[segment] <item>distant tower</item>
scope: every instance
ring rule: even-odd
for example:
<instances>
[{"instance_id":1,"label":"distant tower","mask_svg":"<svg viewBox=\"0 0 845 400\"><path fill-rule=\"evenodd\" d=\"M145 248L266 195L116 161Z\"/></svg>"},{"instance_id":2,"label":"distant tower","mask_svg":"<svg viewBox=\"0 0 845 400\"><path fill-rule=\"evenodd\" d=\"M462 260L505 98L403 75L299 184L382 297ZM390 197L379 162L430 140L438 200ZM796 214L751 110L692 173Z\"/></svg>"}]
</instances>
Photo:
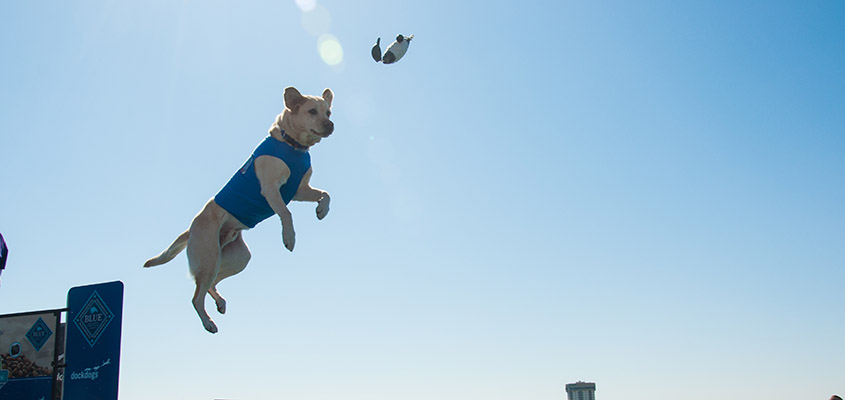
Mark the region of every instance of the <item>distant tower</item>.
<instances>
[{"instance_id":1,"label":"distant tower","mask_svg":"<svg viewBox=\"0 0 845 400\"><path fill-rule=\"evenodd\" d=\"M566 384L567 400L595 400L595 395L596 387L595 383L586 382L578 381L577 383Z\"/></svg>"}]
</instances>

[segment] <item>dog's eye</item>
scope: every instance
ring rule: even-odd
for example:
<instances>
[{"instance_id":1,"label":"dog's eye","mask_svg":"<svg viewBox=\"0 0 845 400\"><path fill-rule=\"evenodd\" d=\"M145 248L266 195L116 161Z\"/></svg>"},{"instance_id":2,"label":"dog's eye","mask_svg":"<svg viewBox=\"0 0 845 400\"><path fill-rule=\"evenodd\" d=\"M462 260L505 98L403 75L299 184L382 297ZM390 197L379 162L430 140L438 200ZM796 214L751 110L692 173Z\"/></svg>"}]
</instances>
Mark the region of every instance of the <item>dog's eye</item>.
<instances>
[{"instance_id":1,"label":"dog's eye","mask_svg":"<svg viewBox=\"0 0 845 400\"><path fill-rule=\"evenodd\" d=\"M331 115L331 111L327 111L326 113L327 117L330 117Z\"/></svg>"},{"instance_id":2,"label":"dog's eye","mask_svg":"<svg viewBox=\"0 0 845 400\"><path fill-rule=\"evenodd\" d=\"M312 109L308 110L309 114L313 115L317 115L318 111L317 110L312 108Z\"/></svg>"}]
</instances>

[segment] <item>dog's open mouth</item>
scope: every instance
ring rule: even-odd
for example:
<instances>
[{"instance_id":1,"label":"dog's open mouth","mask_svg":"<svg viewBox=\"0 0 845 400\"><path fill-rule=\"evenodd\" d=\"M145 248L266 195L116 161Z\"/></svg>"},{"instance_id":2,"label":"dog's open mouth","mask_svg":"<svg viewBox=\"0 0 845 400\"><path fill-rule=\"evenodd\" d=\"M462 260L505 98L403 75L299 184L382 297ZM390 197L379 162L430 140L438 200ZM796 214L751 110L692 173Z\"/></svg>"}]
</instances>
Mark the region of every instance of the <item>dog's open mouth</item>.
<instances>
[{"instance_id":1,"label":"dog's open mouth","mask_svg":"<svg viewBox=\"0 0 845 400\"><path fill-rule=\"evenodd\" d=\"M317 131L313 129L310 129L310 132L322 138L324 138L328 137L331 133L332 132L322 133Z\"/></svg>"}]
</instances>

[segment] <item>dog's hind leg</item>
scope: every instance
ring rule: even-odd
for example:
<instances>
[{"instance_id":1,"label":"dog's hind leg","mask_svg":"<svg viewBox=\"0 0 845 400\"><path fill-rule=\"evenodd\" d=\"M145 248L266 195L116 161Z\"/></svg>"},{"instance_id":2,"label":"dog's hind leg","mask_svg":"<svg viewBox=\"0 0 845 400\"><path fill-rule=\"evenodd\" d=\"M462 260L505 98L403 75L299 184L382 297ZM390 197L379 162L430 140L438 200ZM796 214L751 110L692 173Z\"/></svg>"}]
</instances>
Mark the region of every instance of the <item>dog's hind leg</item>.
<instances>
[{"instance_id":1,"label":"dog's hind leg","mask_svg":"<svg viewBox=\"0 0 845 400\"><path fill-rule=\"evenodd\" d=\"M216 305L217 311L221 314L225 314L226 310L226 301L219 292L216 287L216 283L211 286L208 293L214 300Z\"/></svg>"},{"instance_id":2,"label":"dog's hind leg","mask_svg":"<svg viewBox=\"0 0 845 400\"><path fill-rule=\"evenodd\" d=\"M225 278L232 276L244 270L251 257L251 253L243 239L242 235L239 231L236 239L230 243L224 246L221 252L221 261L219 270L217 276L208 292L215 301L219 313L224 314L226 311L226 301L217 290L216 285Z\"/></svg>"},{"instance_id":3,"label":"dog's hind leg","mask_svg":"<svg viewBox=\"0 0 845 400\"><path fill-rule=\"evenodd\" d=\"M219 227L212 218L208 218L202 213L193 220L190 230L190 234L187 244L187 253L190 269L196 283L196 289L192 299L192 303L206 330L212 333L216 333L218 329L216 325L205 310L205 297L217 277L219 269L221 256L219 237Z\"/></svg>"}]
</instances>

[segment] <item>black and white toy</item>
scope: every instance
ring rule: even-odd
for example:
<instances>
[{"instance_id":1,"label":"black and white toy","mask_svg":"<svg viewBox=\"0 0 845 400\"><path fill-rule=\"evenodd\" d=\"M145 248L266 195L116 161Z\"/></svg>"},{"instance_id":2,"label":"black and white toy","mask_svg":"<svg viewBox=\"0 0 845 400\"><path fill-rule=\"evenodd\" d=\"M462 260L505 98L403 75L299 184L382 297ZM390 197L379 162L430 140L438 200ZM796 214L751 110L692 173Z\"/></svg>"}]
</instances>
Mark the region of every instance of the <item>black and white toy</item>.
<instances>
[{"instance_id":1,"label":"black and white toy","mask_svg":"<svg viewBox=\"0 0 845 400\"><path fill-rule=\"evenodd\" d=\"M391 64L399 61L406 53L410 43L414 36L415 35L405 36L399 34L396 39L387 49L383 56L381 53L380 42L380 38L378 38L376 43L373 47L371 51L373 59L377 62L381 62L385 64Z\"/></svg>"}]
</instances>

